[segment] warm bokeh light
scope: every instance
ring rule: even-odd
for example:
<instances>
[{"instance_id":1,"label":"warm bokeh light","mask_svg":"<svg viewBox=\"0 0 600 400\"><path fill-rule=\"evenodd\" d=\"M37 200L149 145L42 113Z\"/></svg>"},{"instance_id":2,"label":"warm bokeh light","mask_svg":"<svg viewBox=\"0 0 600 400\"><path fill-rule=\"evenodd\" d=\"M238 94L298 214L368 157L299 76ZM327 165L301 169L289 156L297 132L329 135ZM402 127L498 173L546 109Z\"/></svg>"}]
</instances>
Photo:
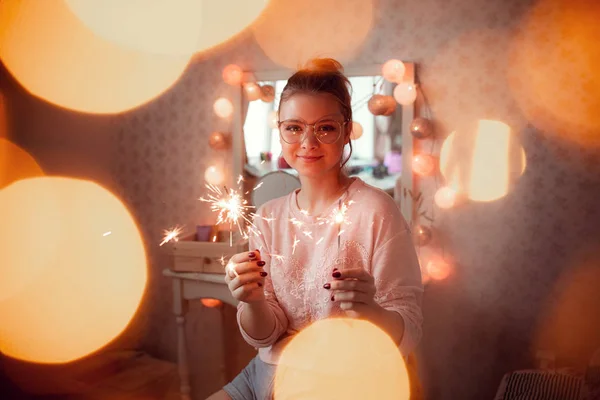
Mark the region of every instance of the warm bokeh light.
<instances>
[{"instance_id":1,"label":"warm bokeh light","mask_svg":"<svg viewBox=\"0 0 600 400\"><path fill-rule=\"evenodd\" d=\"M219 186L224 183L225 177L223 171L219 168L215 166L209 166L205 171L204 178L207 183L212 185Z\"/></svg>"},{"instance_id":2,"label":"warm bokeh light","mask_svg":"<svg viewBox=\"0 0 600 400\"><path fill-rule=\"evenodd\" d=\"M260 99L262 95L261 87L257 84L253 82L249 82L249 83L244 84L244 90L248 100L253 101Z\"/></svg>"},{"instance_id":3,"label":"warm bokeh light","mask_svg":"<svg viewBox=\"0 0 600 400\"><path fill-rule=\"evenodd\" d=\"M215 308L219 307L223 304L221 300L210 298L202 298L201 301L202 305L208 308Z\"/></svg>"},{"instance_id":4,"label":"warm bokeh light","mask_svg":"<svg viewBox=\"0 0 600 400\"><path fill-rule=\"evenodd\" d=\"M23 290L26 285L35 279L43 270L49 266L49 260L55 259L57 250L60 244L60 237L63 227L58 199L56 193L47 185L28 186L27 190L21 189L23 185L21 180L0 190L0 256L0 303L4 300ZM42 226L44 231L44 237L33 241L32 233L40 231Z\"/></svg>"},{"instance_id":5,"label":"warm bokeh light","mask_svg":"<svg viewBox=\"0 0 600 400\"><path fill-rule=\"evenodd\" d=\"M202 2L202 12L198 24L201 30L197 46L197 50L201 52L214 47L231 39L248 27L256 20L266 7L269 0L202 0L195 0Z\"/></svg>"},{"instance_id":6,"label":"warm bokeh light","mask_svg":"<svg viewBox=\"0 0 600 400\"><path fill-rule=\"evenodd\" d=\"M509 86L515 100L529 121L544 133L581 146L600 148L600 120L597 115L600 108L600 73L598 69L600 65L600 23L600 2L585 0L539 0L522 21L520 28L512 40L508 72Z\"/></svg>"},{"instance_id":7,"label":"warm bokeh light","mask_svg":"<svg viewBox=\"0 0 600 400\"><path fill-rule=\"evenodd\" d=\"M426 154L420 154L413 157L413 165L412 163L413 170L416 174L422 176L426 176L430 175L434 171L436 163L434 157L430 155Z\"/></svg>"},{"instance_id":8,"label":"warm bokeh light","mask_svg":"<svg viewBox=\"0 0 600 400\"><path fill-rule=\"evenodd\" d=\"M433 235L432 229L428 227L423 225L417 225L414 229L414 233L416 244L420 246L425 246L429 244L431 242Z\"/></svg>"},{"instance_id":9,"label":"warm bokeh light","mask_svg":"<svg viewBox=\"0 0 600 400\"><path fill-rule=\"evenodd\" d=\"M88 113L115 113L125 111L141 105L157 97L177 81L188 64L190 56L168 56L146 53L126 48L103 39L85 27L69 9L63 0L5 0L0 3L0 57L6 68L23 87L34 95L59 106Z\"/></svg>"},{"instance_id":10,"label":"warm bokeh light","mask_svg":"<svg viewBox=\"0 0 600 400\"><path fill-rule=\"evenodd\" d=\"M262 12L267 2L266 0L200 0L156 1L150 2L142 0L109 0L99 2L95 0L66 0L73 11L91 31L108 40L150 53L185 55L210 49L228 40L249 26Z\"/></svg>"},{"instance_id":11,"label":"warm bokeh light","mask_svg":"<svg viewBox=\"0 0 600 400\"><path fill-rule=\"evenodd\" d=\"M359 51L373 23L373 0L347 0L342 3L334 1L305 0L301 1L270 1L263 13L252 26L256 40L266 55L277 64L290 68L295 69L303 65L310 59L316 57L332 57L343 63L353 58Z\"/></svg>"},{"instance_id":12,"label":"warm bokeh light","mask_svg":"<svg viewBox=\"0 0 600 400\"><path fill-rule=\"evenodd\" d=\"M465 195L470 199L476 201L492 201L507 195L511 185L521 176L525 168L525 154L517 138L512 134L509 126L499 121L487 120L478 120L476 129L466 129L451 133L443 143L440 155L440 169L450 187L456 188L457 192Z\"/></svg>"},{"instance_id":13,"label":"warm bokeh light","mask_svg":"<svg viewBox=\"0 0 600 400\"><path fill-rule=\"evenodd\" d=\"M202 25L198 22L202 19L203 3L197 0L171 1L105 0L99 2L95 0L64 0L69 8L89 30L98 36L121 46L144 52L171 55L191 55L197 51Z\"/></svg>"},{"instance_id":14,"label":"warm bokeh light","mask_svg":"<svg viewBox=\"0 0 600 400\"><path fill-rule=\"evenodd\" d=\"M228 148L230 144L230 134L217 131L210 133L208 144L211 148L215 150L222 150Z\"/></svg>"},{"instance_id":15,"label":"warm bokeh light","mask_svg":"<svg viewBox=\"0 0 600 400\"><path fill-rule=\"evenodd\" d=\"M76 360L100 349L120 334L130 321L137 309L145 289L147 277L145 249L137 226L125 206L112 194L97 184L82 180L54 177L43 177L17 181L0 192L2 230L0 239L2 268L10 268L8 274L30 272L33 267L26 263L33 262L42 264L17 292L0 301L0 351L13 358L42 363L61 363ZM4 228L5 220L18 229L12 232ZM31 234L44 230L44 236ZM21 212L16 216L15 209Z\"/></svg>"},{"instance_id":16,"label":"warm bokeh light","mask_svg":"<svg viewBox=\"0 0 600 400\"><path fill-rule=\"evenodd\" d=\"M562 363L580 369L585 368L596 350L600 348L600 314L597 309L600 302L600 291L598 287L600 280L600 252L597 248L578 254L564 267L562 274L552 280L554 288L549 290L544 308L539 319L533 350L542 349L551 349Z\"/></svg>"},{"instance_id":17,"label":"warm bokeh light","mask_svg":"<svg viewBox=\"0 0 600 400\"><path fill-rule=\"evenodd\" d=\"M387 334L371 323L363 320L342 318L332 318L317 321L297 334L283 350L275 376L274 387L274 399L300 398L321 399L392 399L396 400L409 398L410 392L407 370L398 348Z\"/></svg>"},{"instance_id":18,"label":"warm bokeh light","mask_svg":"<svg viewBox=\"0 0 600 400\"><path fill-rule=\"evenodd\" d=\"M416 100L417 94L416 85L409 83L405 82L399 84L395 87L393 91L393 95L395 99L399 104L404 105L408 105L412 104Z\"/></svg>"},{"instance_id":19,"label":"warm bokeh light","mask_svg":"<svg viewBox=\"0 0 600 400\"><path fill-rule=\"evenodd\" d=\"M405 67L403 62L399 60L395 59L391 59L385 63L382 68L382 74L385 79L390 82L395 83L401 83L404 77L405 71Z\"/></svg>"},{"instance_id":20,"label":"warm bokeh light","mask_svg":"<svg viewBox=\"0 0 600 400\"><path fill-rule=\"evenodd\" d=\"M222 73L222 77L225 83L234 86L240 85L242 81L243 77L243 72L241 68L237 65L233 64L229 64L223 69Z\"/></svg>"},{"instance_id":21,"label":"warm bokeh light","mask_svg":"<svg viewBox=\"0 0 600 400\"><path fill-rule=\"evenodd\" d=\"M439 208L446 209L452 208L455 205L456 201L457 194L455 190L450 187L447 186L439 188L434 195L434 201Z\"/></svg>"},{"instance_id":22,"label":"warm bokeh light","mask_svg":"<svg viewBox=\"0 0 600 400\"><path fill-rule=\"evenodd\" d=\"M234 110L233 105L230 100L229 100L225 98L220 98L215 101L215 102L213 106L213 111L214 109L215 114L221 118L226 118L230 117L233 113Z\"/></svg>"},{"instance_id":23,"label":"warm bokeh light","mask_svg":"<svg viewBox=\"0 0 600 400\"><path fill-rule=\"evenodd\" d=\"M441 256L434 256L427 262L426 271L430 279L437 280L443 280L447 278L450 274L452 270L451 264Z\"/></svg>"},{"instance_id":24,"label":"warm bokeh light","mask_svg":"<svg viewBox=\"0 0 600 400\"><path fill-rule=\"evenodd\" d=\"M352 130L350 136L351 140L356 140L363 136L363 129L362 125L358 122L353 120L352 125Z\"/></svg>"},{"instance_id":25,"label":"warm bokeh light","mask_svg":"<svg viewBox=\"0 0 600 400\"><path fill-rule=\"evenodd\" d=\"M43 176L44 172L33 157L28 153L5 138L0 137L0 189L10 184L15 181L26 178L33 177Z\"/></svg>"}]
</instances>

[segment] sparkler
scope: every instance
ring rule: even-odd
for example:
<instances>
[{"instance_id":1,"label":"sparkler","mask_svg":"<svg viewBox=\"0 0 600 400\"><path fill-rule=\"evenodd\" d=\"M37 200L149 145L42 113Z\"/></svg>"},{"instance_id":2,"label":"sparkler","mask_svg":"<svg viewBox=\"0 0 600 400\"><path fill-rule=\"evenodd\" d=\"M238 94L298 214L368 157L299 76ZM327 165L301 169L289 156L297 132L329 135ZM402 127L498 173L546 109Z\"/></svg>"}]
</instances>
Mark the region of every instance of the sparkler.
<instances>
[{"instance_id":1,"label":"sparkler","mask_svg":"<svg viewBox=\"0 0 600 400\"><path fill-rule=\"evenodd\" d=\"M202 197L198 200L209 203L212 211L218 213L217 221L216 225L229 224L230 247L233 247L233 231L234 225L238 229L241 236L247 238L249 232L257 233L250 216L250 212L254 207L248 205L248 201L237 190L224 188L223 190L216 186L211 184L205 184L209 192L206 197ZM241 174L237 181L238 184L243 181ZM248 225L248 231L246 231L244 225Z\"/></svg>"},{"instance_id":2,"label":"sparkler","mask_svg":"<svg viewBox=\"0 0 600 400\"><path fill-rule=\"evenodd\" d=\"M258 236L260 233L251 219L258 216L249 211L256 207L248 205L248 201L243 197L240 185L244 180L241 174L237 180L238 190L230 189L226 187L222 189L215 185L209 184L205 185L208 190L207 196L199 198L200 201L210 203L210 209L217 214L217 221L216 225L229 224L229 246L233 248L233 231L235 226L239 230L240 234L244 239L248 239L250 233ZM165 230L162 242L159 244L161 246L169 242L177 242L183 230L183 227L177 227ZM230 270L238 277L238 273L230 262L226 262L225 255L218 259L227 272ZM261 182L252 189L244 194L248 194L252 191L259 189L263 183ZM275 219L263 217L265 221L270 222ZM212 242L216 242L217 236L213 235Z\"/></svg>"},{"instance_id":3,"label":"sparkler","mask_svg":"<svg viewBox=\"0 0 600 400\"><path fill-rule=\"evenodd\" d=\"M172 241L177 242L179 239L179 237L183 230L183 227L175 226L177 227L171 228L173 229L164 230L164 234L163 239L159 246L161 246L167 243Z\"/></svg>"},{"instance_id":4,"label":"sparkler","mask_svg":"<svg viewBox=\"0 0 600 400\"><path fill-rule=\"evenodd\" d=\"M341 236L344 231L342 228L343 225L347 225L351 223L347 217L347 212L350 205L355 202L351 200L344 204L341 199L338 202L338 207L332 211L330 215L322 218L318 218L319 225L328 224L333 226L337 226L338 233L337 235L337 239L338 255L341 247ZM344 261L342 257L342 268Z\"/></svg>"}]
</instances>

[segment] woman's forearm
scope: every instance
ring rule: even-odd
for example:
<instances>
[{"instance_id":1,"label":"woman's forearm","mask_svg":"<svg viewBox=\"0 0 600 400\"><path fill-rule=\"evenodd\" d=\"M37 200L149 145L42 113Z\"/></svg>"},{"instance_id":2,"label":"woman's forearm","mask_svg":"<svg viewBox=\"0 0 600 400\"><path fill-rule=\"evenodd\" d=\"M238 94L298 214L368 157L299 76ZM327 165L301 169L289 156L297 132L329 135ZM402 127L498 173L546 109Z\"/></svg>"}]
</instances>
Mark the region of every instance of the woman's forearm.
<instances>
[{"instance_id":1,"label":"woman's forearm","mask_svg":"<svg viewBox=\"0 0 600 400\"><path fill-rule=\"evenodd\" d=\"M387 333L398 346L401 342L404 335L405 327L404 318L397 312L385 309L377 304L378 308L370 320L376 325Z\"/></svg>"},{"instance_id":2,"label":"woman's forearm","mask_svg":"<svg viewBox=\"0 0 600 400\"><path fill-rule=\"evenodd\" d=\"M267 338L274 332L276 325L276 317L266 300L259 302L245 304L240 316L240 321L242 328L248 335L256 340L262 340Z\"/></svg>"}]
</instances>

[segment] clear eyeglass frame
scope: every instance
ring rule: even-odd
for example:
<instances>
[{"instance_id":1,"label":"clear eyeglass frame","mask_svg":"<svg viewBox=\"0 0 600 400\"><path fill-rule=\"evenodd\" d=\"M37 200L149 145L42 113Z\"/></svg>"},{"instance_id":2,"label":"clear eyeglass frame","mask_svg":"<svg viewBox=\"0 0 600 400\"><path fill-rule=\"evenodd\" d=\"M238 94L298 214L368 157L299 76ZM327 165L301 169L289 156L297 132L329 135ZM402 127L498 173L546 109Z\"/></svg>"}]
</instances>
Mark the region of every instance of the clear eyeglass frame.
<instances>
[{"instance_id":1,"label":"clear eyeglass frame","mask_svg":"<svg viewBox=\"0 0 600 400\"><path fill-rule=\"evenodd\" d=\"M308 128L312 126L315 137L320 143L325 144L331 144L335 143L339 139L343 132L343 129L350 120L345 120L342 122L334 120L328 119L320 120L312 124L309 124L305 122L295 120L291 120L277 121L277 126L279 131L280 137L285 143L290 144L294 144L301 143L305 138L305 136L308 132ZM298 125L303 125L304 127L301 135L298 135L298 139L294 141L290 141L286 140L284 133L282 131L282 125L288 122ZM322 133L317 131L316 126L322 124L328 124L334 123L338 124L339 128L337 136L333 140L327 141L323 141L322 138L326 133Z\"/></svg>"}]
</instances>

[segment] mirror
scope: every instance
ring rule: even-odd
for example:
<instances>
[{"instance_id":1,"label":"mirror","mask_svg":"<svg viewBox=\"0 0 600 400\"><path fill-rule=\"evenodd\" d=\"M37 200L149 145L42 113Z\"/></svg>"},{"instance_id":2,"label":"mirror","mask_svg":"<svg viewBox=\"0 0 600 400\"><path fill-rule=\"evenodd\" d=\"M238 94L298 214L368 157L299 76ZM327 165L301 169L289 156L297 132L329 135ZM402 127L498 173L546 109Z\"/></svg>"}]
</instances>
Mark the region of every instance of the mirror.
<instances>
[{"instance_id":1,"label":"mirror","mask_svg":"<svg viewBox=\"0 0 600 400\"><path fill-rule=\"evenodd\" d=\"M412 175L410 163L412 156L412 137L408 129L414 117L414 105L403 106L394 102L386 115L374 115L369 109L368 103L374 94L391 96L396 85L383 79L381 75L381 65L346 68L345 73L353 87L351 92L354 124L359 124L362 129L362 135L352 141L353 149L351 158L347 165L350 176L357 176L367 183L389 193L400 205L405 218L410 222L412 218L412 207L409 196L401 196L401 188L412 189ZM263 176L279 170L295 175L295 171L287 167L284 160L280 160L281 146L276 121L281 94L287 82L287 78L293 74L293 70L278 70L280 71L248 72L244 73L244 83L256 83L259 88L268 88L261 93L271 93L251 101L246 90L242 89L239 98L242 105L239 113L236 117L239 128L243 133L234 136L234 162L239 170L235 176L243 171L252 179L260 180ZM406 70L404 82L414 83L414 64L405 63Z\"/></svg>"}]
</instances>

